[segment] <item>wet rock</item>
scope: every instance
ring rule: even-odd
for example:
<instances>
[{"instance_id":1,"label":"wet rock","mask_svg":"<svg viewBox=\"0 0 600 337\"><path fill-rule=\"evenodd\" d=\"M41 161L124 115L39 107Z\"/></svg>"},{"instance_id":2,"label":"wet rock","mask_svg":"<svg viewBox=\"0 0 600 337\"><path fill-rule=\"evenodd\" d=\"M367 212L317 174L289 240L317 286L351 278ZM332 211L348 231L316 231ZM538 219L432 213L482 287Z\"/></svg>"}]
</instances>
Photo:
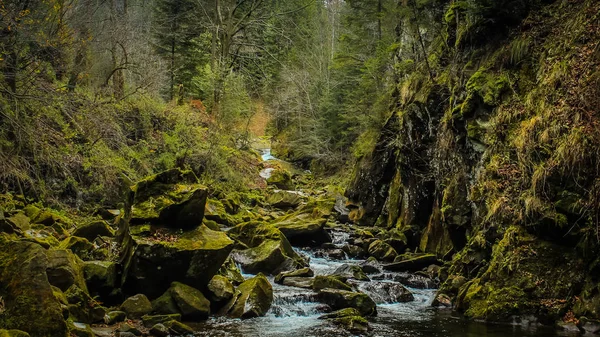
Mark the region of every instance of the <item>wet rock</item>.
<instances>
[{"instance_id":1,"label":"wet rock","mask_svg":"<svg viewBox=\"0 0 600 337\"><path fill-rule=\"evenodd\" d=\"M174 314L181 313L182 317L187 320L202 320L207 318L210 313L210 303L199 290L178 282L173 282L170 288L163 295L153 302L152 306L154 311L163 314Z\"/></svg>"},{"instance_id":2,"label":"wet rock","mask_svg":"<svg viewBox=\"0 0 600 337\"><path fill-rule=\"evenodd\" d=\"M242 276L240 271L234 260L229 256L223 264L219 270L217 274L226 277L233 285L238 285L245 281L244 277Z\"/></svg>"},{"instance_id":3,"label":"wet rock","mask_svg":"<svg viewBox=\"0 0 600 337\"><path fill-rule=\"evenodd\" d=\"M236 250L232 255L234 259L241 267L244 272L255 274L261 272L269 274L275 274L282 265L286 263L286 268L293 269L306 266L306 262L295 252L285 236L276 228L269 224L255 221L241 224L231 229L228 234L247 248L242 250Z\"/></svg>"},{"instance_id":4,"label":"wet rock","mask_svg":"<svg viewBox=\"0 0 600 337\"><path fill-rule=\"evenodd\" d=\"M97 220L90 223L79 226L73 233L74 236L84 238L90 241L92 241L99 237L103 236L108 237L114 237L114 230L110 227L106 221L101 220Z\"/></svg>"},{"instance_id":5,"label":"wet rock","mask_svg":"<svg viewBox=\"0 0 600 337\"><path fill-rule=\"evenodd\" d=\"M164 326L168 328L171 333L176 336L184 336L193 335L195 332L191 327L187 326L187 325L177 321L171 321L169 322L163 323Z\"/></svg>"},{"instance_id":6,"label":"wet rock","mask_svg":"<svg viewBox=\"0 0 600 337\"><path fill-rule=\"evenodd\" d=\"M196 184L197 179L191 171L182 171L178 169L172 169L147 178L137 183L132 189L134 195L131 218L131 224L154 224L179 229L192 229L201 225L209 190L203 186Z\"/></svg>"},{"instance_id":7,"label":"wet rock","mask_svg":"<svg viewBox=\"0 0 600 337\"><path fill-rule=\"evenodd\" d=\"M327 251L326 251L324 255L331 259L336 260L341 260L346 259L346 255L344 251L341 249L335 249Z\"/></svg>"},{"instance_id":8,"label":"wet rock","mask_svg":"<svg viewBox=\"0 0 600 337\"><path fill-rule=\"evenodd\" d=\"M381 272L377 263L375 262L370 261L367 261L363 262L359 265L362 270L365 274L377 274Z\"/></svg>"},{"instance_id":9,"label":"wet rock","mask_svg":"<svg viewBox=\"0 0 600 337\"><path fill-rule=\"evenodd\" d=\"M104 320L105 324L111 325L117 323L125 321L127 317L127 316L126 312L122 311L113 311L109 312L105 315Z\"/></svg>"},{"instance_id":10,"label":"wet rock","mask_svg":"<svg viewBox=\"0 0 600 337\"><path fill-rule=\"evenodd\" d=\"M325 276L319 275L314 278L312 290L319 291L325 289L335 289L351 291L352 289L351 287L339 278L334 276Z\"/></svg>"},{"instance_id":11,"label":"wet rock","mask_svg":"<svg viewBox=\"0 0 600 337\"><path fill-rule=\"evenodd\" d=\"M230 300L233 296L235 290L232 284L226 277L219 275L215 275L208 284L207 289L207 293L208 297L213 304L223 304Z\"/></svg>"},{"instance_id":12,"label":"wet rock","mask_svg":"<svg viewBox=\"0 0 600 337\"><path fill-rule=\"evenodd\" d=\"M151 327L157 325L155 324L160 324L167 323L173 321L181 321L182 318L180 314L171 314L167 315L146 315L142 317L142 321L145 327Z\"/></svg>"},{"instance_id":13,"label":"wet rock","mask_svg":"<svg viewBox=\"0 0 600 337\"><path fill-rule=\"evenodd\" d=\"M268 196L266 202L273 207L281 209L285 209L294 208L300 205L303 200L302 196L299 192L282 190L277 190L279 191L275 191Z\"/></svg>"},{"instance_id":14,"label":"wet rock","mask_svg":"<svg viewBox=\"0 0 600 337\"><path fill-rule=\"evenodd\" d=\"M396 250L386 243L380 240L376 240L369 244L368 250L368 254L376 258L381 261L393 261L397 254Z\"/></svg>"},{"instance_id":15,"label":"wet rock","mask_svg":"<svg viewBox=\"0 0 600 337\"><path fill-rule=\"evenodd\" d=\"M421 270L430 266L430 265L439 263L436 256L433 254L420 254L412 256L410 254L407 258L401 255L400 257L405 259L388 264L387 264L382 267L386 270L395 271L412 271L412 272Z\"/></svg>"},{"instance_id":16,"label":"wet rock","mask_svg":"<svg viewBox=\"0 0 600 337\"><path fill-rule=\"evenodd\" d=\"M335 270L332 274L332 276L336 276L340 278L349 279L353 279L361 281L370 281L369 277L365 274L361 268L362 267L356 266L358 265L343 264Z\"/></svg>"},{"instance_id":17,"label":"wet rock","mask_svg":"<svg viewBox=\"0 0 600 337\"><path fill-rule=\"evenodd\" d=\"M264 316L271 306L273 299L273 290L271 285L265 276L260 274L243 282L236 290L234 296L226 306L221 310L221 314L234 318L250 318Z\"/></svg>"},{"instance_id":18,"label":"wet rock","mask_svg":"<svg viewBox=\"0 0 600 337\"><path fill-rule=\"evenodd\" d=\"M401 303L410 302L414 300L414 295L407 289L402 285L397 283L385 282L372 281L372 282L362 284L360 289L369 294L374 301L378 304L391 303Z\"/></svg>"},{"instance_id":19,"label":"wet rock","mask_svg":"<svg viewBox=\"0 0 600 337\"><path fill-rule=\"evenodd\" d=\"M337 311L320 316L319 319L326 319L339 326L349 331L356 333L364 333L369 330L369 326L368 321L364 318L358 310L354 308L346 308Z\"/></svg>"},{"instance_id":20,"label":"wet rock","mask_svg":"<svg viewBox=\"0 0 600 337\"><path fill-rule=\"evenodd\" d=\"M311 289L313 286L313 279L309 277L285 277L283 281L283 285L301 288Z\"/></svg>"},{"instance_id":21,"label":"wet rock","mask_svg":"<svg viewBox=\"0 0 600 337\"><path fill-rule=\"evenodd\" d=\"M430 278L425 276L413 274L401 274L399 275L395 275L393 279L397 282L401 283L406 286L413 288L422 289L433 289L437 287L437 284Z\"/></svg>"},{"instance_id":22,"label":"wet rock","mask_svg":"<svg viewBox=\"0 0 600 337\"><path fill-rule=\"evenodd\" d=\"M437 294L435 298L432 303L433 308L434 307L440 307L451 308L452 306L452 301L450 297L448 295L444 294Z\"/></svg>"},{"instance_id":23,"label":"wet rock","mask_svg":"<svg viewBox=\"0 0 600 337\"><path fill-rule=\"evenodd\" d=\"M357 245L351 245L347 244L342 247L342 249L347 255L350 258L360 259L366 257L367 253L363 248Z\"/></svg>"},{"instance_id":24,"label":"wet rock","mask_svg":"<svg viewBox=\"0 0 600 337\"><path fill-rule=\"evenodd\" d=\"M24 331L34 336L57 337L63 337L67 335L68 328L63 316L63 310L60 302L55 296L46 274L48 263L46 252L40 245L34 243L21 241L5 241L0 234L0 284L2 284L2 295L4 303L3 312L0 316L0 326L5 329L16 329Z\"/></svg>"},{"instance_id":25,"label":"wet rock","mask_svg":"<svg viewBox=\"0 0 600 337\"><path fill-rule=\"evenodd\" d=\"M319 292L318 297L321 301L331 306L335 310L347 308L355 308L364 316L376 315L376 304L369 296L364 293L332 289L324 289Z\"/></svg>"},{"instance_id":26,"label":"wet rock","mask_svg":"<svg viewBox=\"0 0 600 337\"><path fill-rule=\"evenodd\" d=\"M279 284L283 284L284 279L287 277L311 277L315 276L313 270L308 267L304 267L306 268L303 268L291 271L279 273L275 278L274 281Z\"/></svg>"},{"instance_id":27,"label":"wet rock","mask_svg":"<svg viewBox=\"0 0 600 337\"><path fill-rule=\"evenodd\" d=\"M140 318L145 315L152 311L152 304L144 294L139 294L134 296L130 297L124 301L120 308L120 309L126 313L128 317L133 319Z\"/></svg>"},{"instance_id":28,"label":"wet rock","mask_svg":"<svg viewBox=\"0 0 600 337\"><path fill-rule=\"evenodd\" d=\"M175 281L181 281L201 287L205 286L219 270L233 248L233 242L225 233L211 230L205 226L201 226L195 229L179 235L175 241L158 241L151 237L133 236L135 247L131 260L125 287L130 291L142 290L151 297L159 296Z\"/></svg>"}]
</instances>

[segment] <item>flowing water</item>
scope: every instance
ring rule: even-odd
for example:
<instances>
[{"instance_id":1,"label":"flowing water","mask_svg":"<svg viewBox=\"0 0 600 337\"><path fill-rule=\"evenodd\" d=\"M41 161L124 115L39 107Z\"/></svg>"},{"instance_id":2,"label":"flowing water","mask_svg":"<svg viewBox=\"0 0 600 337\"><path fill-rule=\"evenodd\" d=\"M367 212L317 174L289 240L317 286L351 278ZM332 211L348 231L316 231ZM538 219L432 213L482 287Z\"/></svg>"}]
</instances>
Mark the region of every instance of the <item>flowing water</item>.
<instances>
[{"instance_id":1,"label":"flowing water","mask_svg":"<svg viewBox=\"0 0 600 337\"><path fill-rule=\"evenodd\" d=\"M533 337L550 336L576 336L557 331L553 328L537 327L526 327L518 325L496 325L467 321L451 314L448 310L440 310L430 307L435 294L435 289L419 289L407 287L414 295L414 300L406 303L386 303L376 291L377 287L370 286L369 283L376 284L387 283L398 284L397 280L407 280L412 275L386 272L381 274L369 275L372 281L352 281L356 287L371 296L377 303L377 316L369 318L372 330L366 335L373 336L427 337L506 337L529 336ZM225 336L229 337L248 336L280 337L289 336L323 337L328 336L351 336L355 335L333 325L325 320L318 319L324 312L325 306L316 300L316 293L310 290L280 285L272 282L274 294L272 306L266 316L247 320L229 319L223 317L213 318L204 323L195 325L199 336ZM298 253L310 257L310 266L317 276L330 274L343 264L358 264L364 261L343 259L337 260L323 256L319 251L298 248ZM348 240L348 233L332 232L333 245L340 247ZM274 159L269 150L263 153L263 159L268 160ZM430 285L422 282L425 287ZM254 275L244 275L248 278Z\"/></svg>"}]
</instances>

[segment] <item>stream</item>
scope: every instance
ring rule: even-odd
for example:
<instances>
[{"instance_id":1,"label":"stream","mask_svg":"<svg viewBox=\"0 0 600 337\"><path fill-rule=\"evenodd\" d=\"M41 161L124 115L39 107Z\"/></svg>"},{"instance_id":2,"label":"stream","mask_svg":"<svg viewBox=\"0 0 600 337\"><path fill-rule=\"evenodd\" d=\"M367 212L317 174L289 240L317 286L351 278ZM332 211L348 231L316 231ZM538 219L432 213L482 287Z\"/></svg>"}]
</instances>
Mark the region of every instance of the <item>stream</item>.
<instances>
[{"instance_id":1,"label":"stream","mask_svg":"<svg viewBox=\"0 0 600 337\"><path fill-rule=\"evenodd\" d=\"M436 290L432 289L433 285L422 281L417 288L408 286L415 283L406 282L412 275L405 273L387 272L368 274L371 281L351 281L359 290L366 293L374 299L377 304L377 316L368 318L371 328L367 336L436 337L459 337L560 336L576 336L550 327L492 324L465 320L448 310L436 309L431 306ZM286 336L356 336L318 317L324 314L324 305L316 300L316 293L311 290L276 284L272 276L268 278L273 286L274 298L270 311L263 317L244 320L221 317L214 317L205 322L191 325L197 330L197 336L231 337L246 336L281 337ZM318 249L296 249L298 253L310 259L310 267L316 275L328 275L344 264L357 265L365 260L339 259L329 258ZM414 300L406 303L395 302L381 296L380 288L383 283L399 284L398 280L404 280L403 285L414 295ZM335 247L342 247L348 238L347 233L332 230L331 235ZM263 160L276 160L267 149L263 154ZM260 176L271 174L263 169ZM248 278L255 275L243 275Z\"/></svg>"}]
</instances>

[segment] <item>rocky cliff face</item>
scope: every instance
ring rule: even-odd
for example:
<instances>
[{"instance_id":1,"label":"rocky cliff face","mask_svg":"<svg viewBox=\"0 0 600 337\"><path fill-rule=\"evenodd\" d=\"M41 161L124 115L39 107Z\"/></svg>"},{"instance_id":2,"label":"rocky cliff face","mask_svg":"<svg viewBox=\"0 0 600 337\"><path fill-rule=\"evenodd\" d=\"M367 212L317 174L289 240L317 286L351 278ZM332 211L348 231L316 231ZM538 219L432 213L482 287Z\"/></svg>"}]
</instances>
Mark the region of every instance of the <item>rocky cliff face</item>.
<instances>
[{"instance_id":1,"label":"rocky cliff face","mask_svg":"<svg viewBox=\"0 0 600 337\"><path fill-rule=\"evenodd\" d=\"M459 2L452 3L445 15L444 42L429 58L437 58L438 62L431 75L417 69L402 78L397 85L392 114L383 128L374 150L359 163L346 193L350 202L351 218L359 224L395 228L405 234L411 249L434 254L448 261L440 276L444 282L441 292L453 298L454 307L471 317L492 320L510 320L515 315L533 314L544 322L552 322L565 317L571 322L583 322L582 317L600 319L597 259L598 246L600 186L599 170L600 120L600 4L595 1L557 1L534 10L504 38L470 39L472 23Z\"/></svg>"}]
</instances>

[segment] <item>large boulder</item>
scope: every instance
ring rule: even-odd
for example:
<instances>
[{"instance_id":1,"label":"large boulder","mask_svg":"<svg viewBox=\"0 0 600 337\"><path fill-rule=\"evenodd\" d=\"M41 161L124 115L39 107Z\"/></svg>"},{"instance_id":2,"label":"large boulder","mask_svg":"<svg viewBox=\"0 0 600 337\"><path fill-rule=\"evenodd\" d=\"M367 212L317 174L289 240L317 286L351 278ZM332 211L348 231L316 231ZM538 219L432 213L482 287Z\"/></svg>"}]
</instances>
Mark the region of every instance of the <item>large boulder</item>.
<instances>
[{"instance_id":1,"label":"large boulder","mask_svg":"<svg viewBox=\"0 0 600 337\"><path fill-rule=\"evenodd\" d=\"M331 242L331 237L325 229L324 227L327 221L326 219L315 219L317 220L310 219L308 214L303 214L296 217L294 217L278 222L274 224L286 237L293 246L310 247L318 247L324 243Z\"/></svg>"},{"instance_id":2,"label":"large boulder","mask_svg":"<svg viewBox=\"0 0 600 337\"><path fill-rule=\"evenodd\" d=\"M294 208L300 205L303 199L302 193L294 191L278 190L270 194L267 198L267 203L273 207L281 209L285 209Z\"/></svg>"},{"instance_id":3,"label":"large boulder","mask_svg":"<svg viewBox=\"0 0 600 337\"><path fill-rule=\"evenodd\" d=\"M123 312L125 312L130 319L140 318L145 315L152 311L152 304L145 295L141 294L136 295L131 297L125 300L122 304L120 308Z\"/></svg>"},{"instance_id":4,"label":"large boulder","mask_svg":"<svg viewBox=\"0 0 600 337\"><path fill-rule=\"evenodd\" d=\"M306 262L296 253L283 233L272 225L254 221L238 225L229 231L229 235L237 241L241 249L236 250L233 255L234 260L239 264L244 272L255 274L261 272L269 274L275 274L283 269L293 269L306 266Z\"/></svg>"},{"instance_id":5,"label":"large boulder","mask_svg":"<svg viewBox=\"0 0 600 337\"><path fill-rule=\"evenodd\" d=\"M205 226L201 226L185 233L172 232L164 235L162 240L155 235L148 233L144 236L133 236L135 247L128 269L128 273L125 285L126 290L142 291L151 297L156 297L160 295L175 281L183 282L201 287L206 286L226 260L234 246L234 242L223 232L211 230Z\"/></svg>"},{"instance_id":6,"label":"large boulder","mask_svg":"<svg viewBox=\"0 0 600 337\"><path fill-rule=\"evenodd\" d=\"M220 275L215 275L208 284L207 289L207 294L211 302L218 306L225 303L230 300L233 296L235 291L234 287L227 277Z\"/></svg>"},{"instance_id":7,"label":"large boulder","mask_svg":"<svg viewBox=\"0 0 600 337\"><path fill-rule=\"evenodd\" d=\"M83 262L74 254L69 250L62 250L48 250L46 254L48 258L48 265L46 271L50 284L57 287L63 291L65 291L74 284L78 286L81 290L87 291L87 288L83 274L82 268Z\"/></svg>"},{"instance_id":8,"label":"large boulder","mask_svg":"<svg viewBox=\"0 0 600 337\"><path fill-rule=\"evenodd\" d=\"M98 236L114 237L114 230L110 227L106 221L102 220L98 220L79 226L73 233L74 236L81 237L91 241L95 240Z\"/></svg>"},{"instance_id":9,"label":"large boulder","mask_svg":"<svg viewBox=\"0 0 600 337\"><path fill-rule=\"evenodd\" d=\"M203 220L208 193L208 188L197 184L197 179L192 171L182 171L178 169L172 169L147 178L137 183L131 188L134 194L131 217L131 224L155 224L180 229L190 229L199 226Z\"/></svg>"},{"instance_id":10,"label":"large boulder","mask_svg":"<svg viewBox=\"0 0 600 337\"><path fill-rule=\"evenodd\" d=\"M319 319L325 319L351 332L358 333L360 334L365 333L369 330L369 326L368 322L361 314L357 309L353 308L346 308L334 312L328 313L319 317Z\"/></svg>"},{"instance_id":11,"label":"large boulder","mask_svg":"<svg viewBox=\"0 0 600 337\"><path fill-rule=\"evenodd\" d=\"M366 294L359 292L355 292L343 290L331 289L324 289L319 292L318 296L321 301L329 305L332 309L337 310L347 308L354 308L358 310L362 316L376 315L376 303Z\"/></svg>"},{"instance_id":12,"label":"large boulder","mask_svg":"<svg viewBox=\"0 0 600 337\"><path fill-rule=\"evenodd\" d=\"M272 171L270 176L267 180L267 183L276 187L283 190L294 190L295 188L292 178L291 174L286 170L279 168L277 168Z\"/></svg>"},{"instance_id":13,"label":"large boulder","mask_svg":"<svg viewBox=\"0 0 600 337\"><path fill-rule=\"evenodd\" d=\"M319 275L314 278L312 289L318 291L325 289L336 289L350 291L353 289L347 284L340 279L336 277L332 276L327 276Z\"/></svg>"},{"instance_id":14,"label":"large boulder","mask_svg":"<svg viewBox=\"0 0 600 337\"><path fill-rule=\"evenodd\" d=\"M233 297L225 307L221 310L221 314L234 318L250 318L264 316L270 308L273 300L273 290L271 285L265 276L261 274L245 281L237 288Z\"/></svg>"},{"instance_id":15,"label":"large boulder","mask_svg":"<svg viewBox=\"0 0 600 337\"><path fill-rule=\"evenodd\" d=\"M388 244L380 240L375 240L369 245L368 250L369 255L374 257L381 261L393 261L396 256L398 255L395 249Z\"/></svg>"},{"instance_id":16,"label":"large boulder","mask_svg":"<svg viewBox=\"0 0 600 337\"><path fill-rule=\"evenodd\" d=\"M5 329L16 329L24 331L34 336L59 337L65 337L68 333L68 328L64 318L60 301L56 298L46 273L48 266L48 259L45 251L39 244L21 241L17 242L7 242L0 237L0 295L4 302L4 309L0 317L0 326Z\"/></svg>"},{"instance_id":17,"label":"large boulder","mask_svg":"<svg viewBox=\"0 0 600 337\"><path fill-rule=\"evenodd\" d=\"M414 254L416 255L403 256L399 256L399 258L406 258L396 262L384 265L383 267L385 270L396 271L408 271L412 272L421 270L433 264L439 263L437 257L433 254Z\"/></svg>"},{"instance_id":18,"label":"large boulder","mask_svg":"<svg viewBox=\"0 0 600 337\"><path fill-rule=\"evenodd\" d=\"M348 279L353 279L363 281L370 281L369 277L365 274L361 267L357 265L343 264L334 271L332 275L339 278Z\"/></svg>"},{"instance_id":19,"label":"large boulder","mask_svg":"<svg viewBox=\"0 0 600 337\"><path fill-rule=\"evenodd\" d=\"M83 263L83 273L88 290L92 296L99 296L104 302L112 296L117 286L117 266L114 262L106 261L88 261Z\"/></svg>"},{"instance_id":20,"label":"large boulder","mask_svg":"<svg viewBox=\"0 0 600 337\"><path fill-rule=\"evenodd\" d=\"M197 320L206 319L210 313L210 303L199 290L178 282L174 282L169 290L172 298L181 313L183 318L187 320Z\"/></svg>"},{"instance_id":21,"label":"large boulder","mask_svg":"<svg viewBox=\"0 0 600 337\"><path fill-rule=\"evenodd\" d=\"M414 295L407 289L402 285L397 283L389 282L372 281L367 283L362 284L360 288L361 290L369 293L371 298L378 304L402 303L406 302L410 302L414 300Z\"/></svg>"}]
</instances>

